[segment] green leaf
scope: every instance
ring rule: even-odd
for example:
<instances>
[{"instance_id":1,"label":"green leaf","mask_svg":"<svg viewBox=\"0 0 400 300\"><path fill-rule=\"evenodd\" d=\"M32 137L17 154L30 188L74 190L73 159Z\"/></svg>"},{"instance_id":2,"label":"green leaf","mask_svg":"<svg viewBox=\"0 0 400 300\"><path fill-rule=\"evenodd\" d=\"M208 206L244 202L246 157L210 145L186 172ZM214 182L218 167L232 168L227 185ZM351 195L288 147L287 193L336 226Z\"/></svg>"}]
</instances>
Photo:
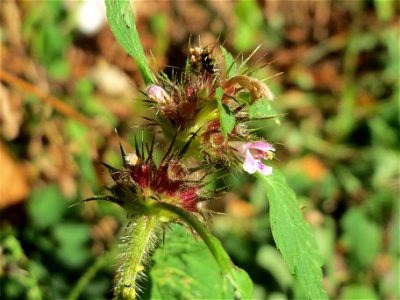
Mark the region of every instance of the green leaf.
<instances>
[{"instance_id":1,"label":"green leaf","mask_svg":"<svg viewBox=\"0 0 400 300\"><path fill-rule=\"evenodd\" d=\"M192 214L179 207L165 203L157 202L151 206L150 210L152 214L159 214L164 212L172 213L177 216L199 234L203 241L196 245L200 247L205 244L215 260L222 275L222 283L223 297L239 299L248 299L252 297L252 293L253 287L252 282L247 273L234 265L218 239L211 234L206 226L201 222Z\"/></svg>"},{"instance_id":2,"label":"green leaf","mask_svg":"<svg viewBox=\"0 0 400 300\"><path fill-rule=\"evenodd\" d=\"M81 247L89 241L90 233L90 229L87 224L73 223L61 223L56 225L53 229L53 233L54 237L61 246L72 247Z\"/></svg>"},{"instance_id":3,"label":"green leaf","mask_svg":"<svg viewBox=\"0 0 400 300\"><path fill-rule=\"evenodd\" d=\"M257 172L257 177L264 183L270 207L270 217L272 233L277 246L295 278L298 282L309 299L327 299L327 296L322 287L322 259L319 252L317 244L310 227L303 218L300 208L293 190L288 186L284 177L280 172L274 169L272 174L268 176L264 176Z\"/></svg>"},{"instance_id":4,"label":"green leaf","mask_svg":"<svg viewBox=\"0 0 400 300\"><path fill-rule=\"evenodd\" d=\"M28 212L34 223L36 223L39 228L45 228L55 224L59 221L67 208L67 203L56 185L50 185L45 188L46 189L34 190L28 202Z\"/></svg>"},{"instance_id":5,"label":"green leaf","mask_svg":"<svg viewBox=\"0 0 400 300\"><path fill-rule=\"evenodd\" d=\"M260 118L264 118L273 115L277 113L271 108L270 101L264 98L259 99L261 100L256 101L250 106L249 113L249 118L251 119Z\"/></svg>"},{"instance_id":6,"label":"green leaf","mask_svg":"<svg viewBox=\"0 0 400 300\"><path fill-rule=\"evenodd\" d=\"M222 88L218 87L216 91L216 98L220 115L220 120L221 130L225 140L227 138L227 134L231 132L233 129L235 125L235 117L233 113L228 106L222 104L222 99L224 92Z\"/></svg>"},{"instance_id":7,"label":"green leaf","mask_svg":"<svg viewBox=\"0 0 400 300\"><path fill-rule=\"evenodd\" d=\"M89 183L91 187L95 190L98 185L97 178L92 161L90 154L90 149L89 145L87 141L88 137L88 129L82 124L74 120L69 119L65 124L65 132L78 147L79 151L76 155L75 159L80 168L80 172L81 177L85 179L85 181Z\"/></svg>"},{"instance_id":8,"label":"green leaf","mask_svg":"<svg viewBox=\"0 0 400 300\"><path fill-rule=\"evenodd\" d=\"M111 29L117 40L129 54L133 57L138 68L146 84L154 83L154 78L148 65L135 23L133 12L130 5L130 1L126 0L120 0L116 1L110 0L106 0L106 4L107 16Z\"/></svg>"},{"instance_id":9,"label":"green leaf","mask_svg":"<svg viewBox=\"0 0 400 300\"><path fill-rule=\"evenodd\" d=\"M57 242L58 247L55 253L60 260L67 266L70 268L76 268L80 267L86 263L90 258L90 254L89 247L85 245L89 242L90 230L89 226L85 224L75 223L61 223L53 226L52 234L54 238Z\"/></svg>"},{"instance_id":10,"label":"green leaf","mask_svg":"<svg viewBox=\"0 0 400 300\"><path fill-rule=\"evenodd\" d=\"M202 240L196 240L183 226L177 225L172 225L172 231L167 232L164 244L153 255L154 264L151 270L151 278L153 282L151 289L151 299L234 299L234 292L232 286L226 291L224 288L224 279L217 263L205 244ZM248 286L247 275L243 276L242 272L237 272L234 276L239 285L248 289L247 296L251 298L251 286Z\"/></svg>"},{"instance_id":11,"label":"green leaf","mask_svg":"<svg viewBox=\"0 0 400 300\"><path fill-rule=\"evenodd\" d=\"M374 0L373 2L376 9L377 15L381 22L390 21L393 17L396 10L394 9L395 7L395 1L391 0L385 1Z\"/></svg>"},{"instance_id":12,"label":"green leaf","mask_svg":"<svg viewBox=\"0 0 400 300\"><path fill-rule=\"evenodd\" d=\"M244 0L240 1L235 1L235 12L237 16L237 25L236 29L233 34L234 45L235 49L239 52L244 52L255 47L260 41L260 37L259 32L262 25L262 21L263 17L261 12L258 8L257 2L254 0Z\"/></svg>"},{"instance_id":13,"label":"green leaf","mask_svg":"<svg viewBox=\"0 0 400 300\"><path fill-rule=\"evenodd\" d=\"M272 246L268 245L264 245L259 248L256 258L257 264L261 267L270 272L277 281L282 289L285 290L291 285L293 279L291 275L287 266L276 248Z\"/></svg>"},{"instance_id":14,"label":"green leaf","mask_svg":"<svg viewBox=\"0 0 400 300\"><path fill-rule=\"evenodd\" d=\"M359 284L351 284L353 285L344 286L342 290L339 298L342 299L358 299L363 300L361 299L366 299L370 300L379 299L372 288L368 286L364 286Z\"/></svg>"},{"instance_id":15,"label":"green leaf","mask_svg":"<svg viewBox=\"0 0 400 300\"><path fill-rule=\"evenodd\" d=\"M193 237L186 231L184 227L175 225L172 230L167 233L165 240L164 245L158 249L153 257L154 265L151 271L151 277L154 282L152 289L157 289L157 294L163 299L199 299L222 298L223 294L223 280L217 264L210 252L202 241L195 241Z\"/></svg>"},{"instance_id":16,"label":"green leaf","mask_svg":"<svg viewBox=\"0 0 400 300\"><path fill-rule=\"evenodd\" d=\"M381 251L381 239L382 233L378 225L368 219L360 209L356 208L352 208L345 213L340 223L343 230L343 234L342 239L349 250L351 259L349 263L354 270L358 270L366 268L372 264L376 256Z\"/></svg>"},{"instance_id":17,"label":"green leaf","mask_svg":"<svg viewBox=\"0 0 400 300\"><path fill-rule=\"evenodd\" d=\"M232 55L222 46L220 46L224 59L225 71L228 77L228 78L234 76L236 72L236 64L234 59Z\"/></svg>"},{"instance_id":18,"label":"green leaf","mask_svg":"<svg viewBox=\"0 0 400 300\"><path fill-rule=\"evenodd\" d=\"M235 282L236 288L234 299L251 299L253 295L253 284L249 276L244 270L239 268L232 265L232 274Z\"/></svg>"}]
</instances>

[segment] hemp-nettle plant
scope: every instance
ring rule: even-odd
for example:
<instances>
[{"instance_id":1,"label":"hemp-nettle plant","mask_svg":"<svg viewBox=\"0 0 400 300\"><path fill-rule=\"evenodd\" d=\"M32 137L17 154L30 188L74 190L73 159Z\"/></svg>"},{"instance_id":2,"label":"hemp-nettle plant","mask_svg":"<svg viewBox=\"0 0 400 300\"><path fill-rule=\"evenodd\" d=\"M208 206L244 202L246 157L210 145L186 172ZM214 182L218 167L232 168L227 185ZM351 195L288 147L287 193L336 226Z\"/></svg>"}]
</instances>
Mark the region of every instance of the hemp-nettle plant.
<instances>
[{"instance_id":1,"label":"hemp-nettle plant","mask_svg":"<svg viewBox=\"0 0 400 300\"><path fill-rule=\"evenodd\" d=\"M115 202L127 211L128 221L122 234L119 260L114 289L115 299L134 299L140 296L140 283L148 268L153 250L162 242L164 233L175 223L184 224L188 232L198 235L202 239L217 263L223 281L219 291L213 298L237 299L252 299L252 286L250 278L244 271L234 266L219 242L210 232L207 226L208 214L205 204L215 198L215 192L206 187L216 172L229 172L235 169L256 177L263 183L269 202L272 233L277 246L306 297L310 299L327 299L322 284L321 260L316 242L309 226L304 220L293 191L288 187L282 174L270 165L279 152L267 138L257 136L249 126L249 121L274 119L278 116L272 113L273 94L264 82L245 73L245 61L239 64L228 51L221 46L221 60L214 53L215 48L198 46L190 49L182 74L169 78L165 73L153 74L149 68L136 30L133 13L128 1L118 1L106 0L108 21L117 39L134 59L147 86L144 92L147 105L151 107L152 115L146 116L149 127L153 129L153 140L147 144L135 142L133 153L126 153L121 146L123 168L117 169L105 163L113 180L113 185L107 188L108 193L93 197L87 200L101 199ZM155 142L155 131L162 135L162 140L167 141L165 147ZM163 159L156 161L153 155L156 151L163 154Z\"/></svg>"}]
</instances>

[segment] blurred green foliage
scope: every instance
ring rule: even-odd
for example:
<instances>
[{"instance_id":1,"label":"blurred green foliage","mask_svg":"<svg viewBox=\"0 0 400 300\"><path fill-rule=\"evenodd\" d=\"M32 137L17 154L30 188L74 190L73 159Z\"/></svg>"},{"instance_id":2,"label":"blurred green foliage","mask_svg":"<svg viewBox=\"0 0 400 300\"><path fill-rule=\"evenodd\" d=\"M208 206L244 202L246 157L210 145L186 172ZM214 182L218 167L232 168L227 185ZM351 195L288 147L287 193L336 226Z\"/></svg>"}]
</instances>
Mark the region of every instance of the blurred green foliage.
<instances>
[{"instance_id":1,"label":"blurred green foliage","mask_svg":"<svg viewBox=\"0 0 400 300\"><path fill-rule=\"evenodd\" d=\"M72 42L73 37L71 33L71 28L65 8L61 1L55 1L49 2L41 1L34 7L28 11L23 23L23 32L24 40L29 42L31 55L39 61L47 70L49 76L58 79L65 79L70 75L69 64L65 59L65 52Z\"/></svg>"},{"instance_id":2,"label":"blurred green foliage","mask_svg":"<svg viewBox=\"0 0 400 300\"><path fill-rule=\"evenodd\" d=\"M287 1L278 2L238 1L225 6L226 14L209 0L195 7L200 12L204 10L213 22L198 26L198 32L186 32L193 24L183 22L193 11L187 3L179 2L149 9L137 8L138 28L146 51L154 49L153 55L168 66L171 62L184 61L189 34L214 42L220 37L226 48L241 60L240 52L246 57L261 43L261 47L249 64L256 66L258 78L265 78L277 97L273 105L278 113L285 113L278 130L271 120L255 121L250 125L276 144L278 159L274 165L282 170L304 205L303 213L312 226L324 259L325 288L332 299L400 299L398 284L399 244L399 157L400 141L398 21L399 9L395 1L305 1L300 4ZM124 222L124 217L118 208L108 203L71 205L98 192L107 180L95 161L118 163L118 142L112 130L115 126L126 145L132 145L139 116L143 111L133 99L141 99L140 95L109 95L93 77L97 59L103 58L138 82L137 74L110 40L110 31L105 27L94 36L83 36L75 23L78 7L71 8L58 0L18 4L19 16L10 18L20 24L22 52L13 42L16 36L7 22L6 9L2 9L1 30L2 50L2 68L40 87L109 129L109 134L82 125L78 121L55 112L50 106L2 81L12 96L18 94L24 102L20 108L25 114L17 136L11 140L2 132L2 143L12 150L17 161L28 166L23 171L30 180L32 191L24 203L0 211L1 297L5 299L66 299L81 275L96 265L96 274L82 290L81 299L110 299L114 265L110 264L95 265L101 254L111 249L120 223ZM291 299L300 297L287 268L275 249L266 213L269 207L261 184L235 172L218 183L221 187L228 183L238 198L250 206L234 207L239 202L216 200L216 205L223 204L228 215L215 215L212 226L236 264L245 269L255 282L255 299ZM24 61L19 69L15 56ZM256 118L259 106L251 114Z\"/></svg>"}]
</instances>

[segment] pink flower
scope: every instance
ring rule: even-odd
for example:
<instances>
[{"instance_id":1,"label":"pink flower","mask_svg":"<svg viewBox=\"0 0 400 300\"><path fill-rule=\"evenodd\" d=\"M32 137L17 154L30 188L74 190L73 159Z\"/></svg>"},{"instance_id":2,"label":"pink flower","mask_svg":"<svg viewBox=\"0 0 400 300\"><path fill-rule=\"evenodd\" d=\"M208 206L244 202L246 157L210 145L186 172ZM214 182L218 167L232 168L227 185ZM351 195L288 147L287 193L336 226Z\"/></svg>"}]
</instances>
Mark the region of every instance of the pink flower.
<instances>
[{"instance_id":1,"label":"pink flower","mask_svg":"<svg viewBox=\"0 0 400 300\"><path fill-rule=\"evenodd\" d=\"M267 166L262 163L261 159L273 159L273 153L271 152L276 150L269 144L265 142L259 141L257 142L251 142L241 145L240 153L244 154L245 158L243 165L243 169L248 173L253 174L257 171L266 176L272 174L272 167Z\"/></svg>"}]
</instances>

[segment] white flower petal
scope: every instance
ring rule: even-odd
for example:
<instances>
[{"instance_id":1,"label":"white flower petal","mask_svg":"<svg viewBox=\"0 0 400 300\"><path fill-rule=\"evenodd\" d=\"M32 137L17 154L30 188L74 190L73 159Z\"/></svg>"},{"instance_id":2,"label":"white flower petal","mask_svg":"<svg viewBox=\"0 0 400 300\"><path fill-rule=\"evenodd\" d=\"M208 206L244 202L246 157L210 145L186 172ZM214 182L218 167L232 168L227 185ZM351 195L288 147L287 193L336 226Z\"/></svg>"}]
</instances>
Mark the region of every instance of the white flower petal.
<instances>
[{"instance_id":1,"label":"white flower petal","mask_svg":"<svg viewBox=\"0 0 400 300\"><path fill-rule=\"evenodd\" d=\"M258 170L262 175L266 176L272 174L272 167L267 166L261 163L261 161L259 161L258 166Z\"/></svg>"},{"instance_id":2,"label":"white flower petal","mask_svg":"<svg viewBox=\"0 0 400 300\"><path fill-rule=\"evenodd\" d=\"M251 154L250 151L247 150L245 160L243 164L243 169L247 172L251 174L254 174L258 169L258 164L259 160L255 160Z\"/></svg>"}]
</instances>

